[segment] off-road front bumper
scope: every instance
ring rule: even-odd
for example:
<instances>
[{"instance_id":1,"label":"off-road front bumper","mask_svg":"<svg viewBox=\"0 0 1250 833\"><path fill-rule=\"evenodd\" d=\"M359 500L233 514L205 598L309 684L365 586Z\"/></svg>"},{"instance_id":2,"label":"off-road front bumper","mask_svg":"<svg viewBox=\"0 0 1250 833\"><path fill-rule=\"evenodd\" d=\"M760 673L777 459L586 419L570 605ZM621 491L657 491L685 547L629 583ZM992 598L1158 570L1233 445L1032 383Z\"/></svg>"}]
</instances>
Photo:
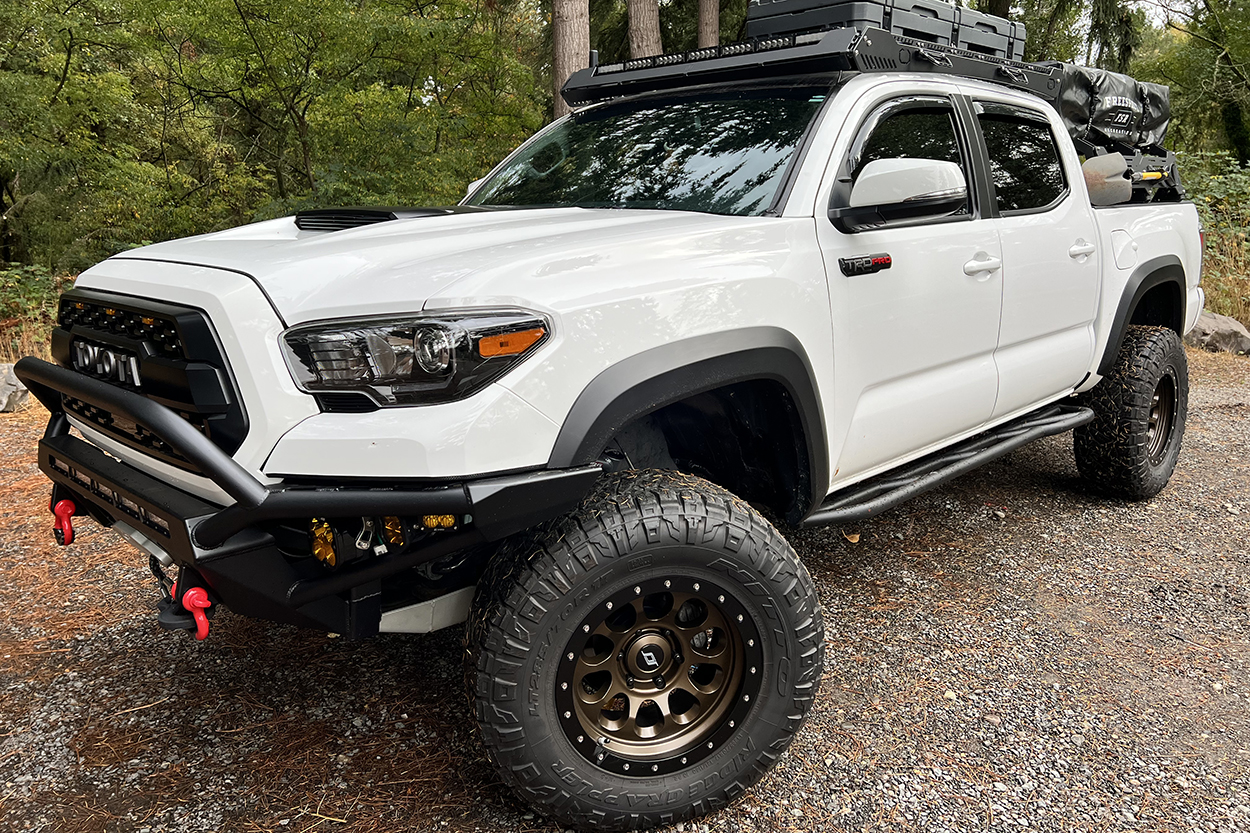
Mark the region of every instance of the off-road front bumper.
<instances>
[{"instance_id":1,"label":"off-road front bumper","mask_svg":"<svg viewBox=\"0 0 1250 833\"><path fill-rule=\"evenodd\" d=\"M38 359L23 358L14 371L52 415L39 446L39 466L54 484L51 506L64 499L72 500L79 514L90 515L103 525L137 531L182 568L193 571L222 603L238 614L324 629L357 637L376 634L381 613L380 582L427 562L484 543L496 541L571 510L587 494L600 472L599 466L540 471L437 484L355 483L349 486L301 485L265 486L176 412L140 395ZM62 407L62 394L143 426L178 452L237 502L224 508L177 489L69 434L70 425ZM425 531L404 544L333 567L281 548L272 531L282 522L305 527L311 518L354 519L384 517L453 516L452 528Z\"/></svg>"}]
</instances>

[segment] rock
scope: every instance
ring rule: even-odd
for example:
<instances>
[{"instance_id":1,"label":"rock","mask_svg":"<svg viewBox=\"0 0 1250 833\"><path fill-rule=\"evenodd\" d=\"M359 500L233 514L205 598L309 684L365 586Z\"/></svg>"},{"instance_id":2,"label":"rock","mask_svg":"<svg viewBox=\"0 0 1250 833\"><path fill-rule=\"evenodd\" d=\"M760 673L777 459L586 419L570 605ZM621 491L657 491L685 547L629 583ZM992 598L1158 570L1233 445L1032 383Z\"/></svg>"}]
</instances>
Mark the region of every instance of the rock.
<instances>
[{"instance_id":1,"label":"rock","mask_svg":"<svg viewBox=\"0 0 1250 833\"><path fill-rule=\"evenodd\" d=\"M8 413L16 411L25 405L29 398L29 391L15 375L12 364L0 364L0 412Z\"/></svg>"},{"instance_id":2,"label":"rock","mask_svg":"<svg viewBox=\"0 0 1250 833\"><path fill-rule=\"evenodd\" d=\"M1250 331L1245 326L1235 319L1204 310L1200 315L1194 328L1185 337L1185 343L1211 351L1244 354L1250 353Z\"/></svg>"}]
</instances>

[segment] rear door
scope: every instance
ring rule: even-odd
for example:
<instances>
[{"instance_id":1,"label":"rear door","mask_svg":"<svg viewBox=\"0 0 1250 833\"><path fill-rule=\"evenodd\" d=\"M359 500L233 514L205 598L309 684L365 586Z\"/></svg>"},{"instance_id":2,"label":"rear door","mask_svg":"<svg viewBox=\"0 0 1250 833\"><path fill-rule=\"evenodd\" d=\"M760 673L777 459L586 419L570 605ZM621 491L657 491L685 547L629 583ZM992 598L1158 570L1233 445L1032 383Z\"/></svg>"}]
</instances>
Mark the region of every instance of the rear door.
<instances>
[{"instance_id":1,"label":"rear door","mask_svg":"<svg viewBox=\"0 0 1250 833\"><path fill-rule=\"evenodd\" d=\"M1058 135L1056 122L1045 110L973 97L976 126L984 140L997 230L1003 251L1003 302L1001 330L995 357L1000 379L995 418L1023 411L1074 388L1089 370L1094 348L1093 323L1098 304L1100 269L1096 244L1099 238L1090 206L1070 184L1082 174L1070 141Z\"/></svg>"},{"instance_id":2,"label":"rear door","mask_svg":"<svg viewBox=\"0 0 1250 833\"><path fill-rule=\"evenodd\" d=\"M948 95L912 92L888 93L877 87L852 109L848 126L857 126L837 143L818 205L823 210L834 188L852 188L856 174L871 160L887 158L928 158L959 162L969 183L970 198L964 209L952 216L916 224L844 232L823 216L816 217L817 236L829 281L834 331L834 407L826 407L836 483L842 483L985 424L994 408L998 380L993 358L998 339L1002 295L1001 252L994 223L982 216L970 161L972 142ZM904 85L883 85L887 91Z\"/></svg>"}]
</instances>

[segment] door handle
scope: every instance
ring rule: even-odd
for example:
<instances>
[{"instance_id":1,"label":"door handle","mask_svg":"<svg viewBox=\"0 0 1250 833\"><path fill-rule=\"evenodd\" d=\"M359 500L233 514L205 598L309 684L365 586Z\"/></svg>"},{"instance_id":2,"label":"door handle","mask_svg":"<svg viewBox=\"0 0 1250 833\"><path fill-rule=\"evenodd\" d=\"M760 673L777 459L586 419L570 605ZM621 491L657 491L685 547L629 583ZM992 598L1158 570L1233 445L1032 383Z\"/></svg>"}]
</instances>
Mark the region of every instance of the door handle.
<instances>
[{"instance_id":1,"label":"door handle","mask_svg":"<svg viewBox=\"0 0 1250 833\"><path fill-rule=\"evenodd\" d=\"M967 262L963 266L963 270L966 275L971 276L975 276L981 273L992 273L997 271L1002 268L1002 263L1001 259L990 257L987 255L982 258L983 253L979 253L977 257Z\"/></svg>"},{"instance_id":2,"label":"door handle","mask_svg":"<svg viewBox=\"0 0 1250 833\"><path fill-rule=\"evenodd\" d=\"M1068 251L1069 256L1073 258L1079 258L1093 254L1096 250L1095 244L1084 241L1081 237L1076 242Z\"/></svg>"}]
</instances>

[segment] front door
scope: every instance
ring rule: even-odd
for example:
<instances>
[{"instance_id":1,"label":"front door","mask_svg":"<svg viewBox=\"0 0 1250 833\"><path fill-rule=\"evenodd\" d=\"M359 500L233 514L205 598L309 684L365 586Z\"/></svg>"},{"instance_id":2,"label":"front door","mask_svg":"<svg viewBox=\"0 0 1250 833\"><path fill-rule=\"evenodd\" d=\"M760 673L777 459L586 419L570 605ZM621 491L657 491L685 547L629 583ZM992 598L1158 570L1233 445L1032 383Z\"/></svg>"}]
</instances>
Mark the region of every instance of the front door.
<instances>
[{"instance_id":1,"label":"front door","mask_svg":"<svg viewBox=\"0 0 1250 833\"><path fill-rule=\"evenodd\" d=\"M845 233L821 216L815 221L830 288L834 335L834 402L830 439L836 459L833 481L837 485L983 425L994 411L998 381L993 355L998 342L1002 295L1002 253L993 221L981 219L968 159L970 145L948 97L910 94L873 102L841 164L841 178L852 180L869 160L891 158L929 158L960 163L971 194L966 207L952 216L924 223ZM871 271L873 258L889 257L889 267ZM862 273L856 264L870 264Z\"/></svg>"}]
</instances>

